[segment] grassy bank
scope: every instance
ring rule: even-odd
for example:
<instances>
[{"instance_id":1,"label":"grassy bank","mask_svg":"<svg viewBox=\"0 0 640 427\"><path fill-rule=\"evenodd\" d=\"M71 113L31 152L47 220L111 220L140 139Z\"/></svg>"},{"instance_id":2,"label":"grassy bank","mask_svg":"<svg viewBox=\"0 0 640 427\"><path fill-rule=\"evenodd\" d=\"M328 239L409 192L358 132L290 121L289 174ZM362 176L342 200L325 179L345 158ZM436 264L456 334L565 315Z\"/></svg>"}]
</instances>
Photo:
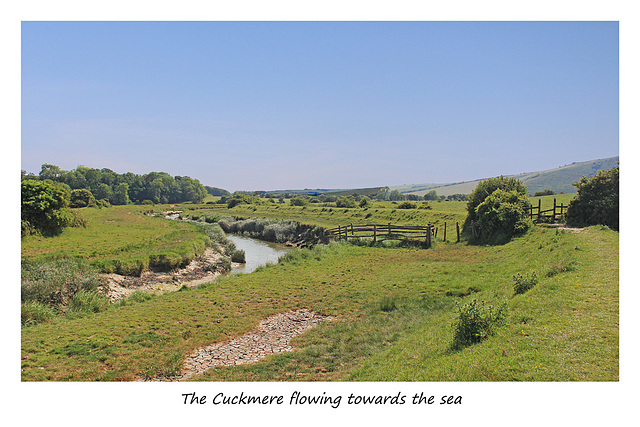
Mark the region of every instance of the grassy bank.
<instances>
[{"instance_id":1,"label":"grassy bank","mask_svg":"<svg viewBox=\"0 0 640 427\"><path fill-rule=\"evenodd\" d=\"M594 227L580 233L538 229L503 246L488 247L441 243L429 250L360 247L342 244L294 252L276 266L265 267L249 275L231 276L200 288L158 296L149 300L127 304L81 319L58 319L22 330L22 380L128 380L175 373L183 357L195 348L241 335L253 329L260 320L274 313L305 307L336 318L295 339L298 351L274 356L254 364L230 368L216 368L192 380L433 380L438 381L463 380L558 380L618 380L618 233ZM494 304L507 303L507 322L481 343L455 350L451 346L457 305L475 299ZM513 275L534 271L540 279L536 286L522 294L514 295Z\"/></svg>"},{"instance_id":2,"label":"grassy bank","mask_svg":"<svg viewBox=\"0 0 640 427\"><path fill-rule=\"evenodd\" d=\"M148 269L168 270L187 263L204 250L207 239L194 225L150 216L143 214L149 207L128 205L102 209L84 208L75 210L86 222L86 228L79 227L66 228L60 235L53 237L30 236L21 240L22 260L35 261L59 257L73 257L85 260L102 271L130 275L137 275ZM163 206L156 206L155 211L161 210Z\"/></svg>"}]
</instances>

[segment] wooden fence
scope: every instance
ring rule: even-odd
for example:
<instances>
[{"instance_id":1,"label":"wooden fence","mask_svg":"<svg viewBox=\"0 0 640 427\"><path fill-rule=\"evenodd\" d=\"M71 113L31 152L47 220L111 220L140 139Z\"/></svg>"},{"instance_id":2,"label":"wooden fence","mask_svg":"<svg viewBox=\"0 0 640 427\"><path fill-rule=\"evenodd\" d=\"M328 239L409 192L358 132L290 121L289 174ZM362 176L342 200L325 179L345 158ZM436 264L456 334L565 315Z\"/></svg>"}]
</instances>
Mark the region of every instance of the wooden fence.
<instances>
[{"instance_id":1,"label":"wooden fence","mask_svg":"<svg viewBox=\"0 0 640 427\"><path fill-rule=\"evenodd\" d=\"M554 198L553 208L541 210L541 199L538 200L538 206L533 206L529 208L525 208L525 212L527 212L531 219L536 222L550 222L554 223L557 221L563 221L566 213L567 207L563 204L558 205L556 199Z\"/></svg>"},{"instance_id":2,"label":"wooden fence","mask_svg":"<svg viewBox=\"0 0 640 427\"><path fill-rule=\"evenodd\" d=\"M326 230L327 235L331 238L339 240L347 240L350 238L372 238L374 242L388 240L398 240L419 243L426 247L430 247L433 239L435 239L438 233L438 229L432 223L425 226L399 225L389 224L378 224L356 225L352 224L344 226L339 226ZM460 242L460 231L459 224L456 223L457 242ZM445 222L442 237L442 241L446 240L447 225Z\"/></svg>"}]
</instances>

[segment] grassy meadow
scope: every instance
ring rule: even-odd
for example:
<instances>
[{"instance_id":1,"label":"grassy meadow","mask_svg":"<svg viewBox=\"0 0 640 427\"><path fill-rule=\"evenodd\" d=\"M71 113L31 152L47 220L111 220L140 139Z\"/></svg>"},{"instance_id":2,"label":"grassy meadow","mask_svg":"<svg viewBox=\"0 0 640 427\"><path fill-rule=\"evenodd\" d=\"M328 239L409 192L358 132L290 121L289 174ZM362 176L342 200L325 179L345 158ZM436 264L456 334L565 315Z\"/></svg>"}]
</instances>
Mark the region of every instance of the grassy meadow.
<instances>
[{"instance_id":1,"label":"grassy meadow","mask_svg":"<svg viewBox=\"0 0 640 427\"><path fill-rule=\"evenodd\" d=\"M334 318L294 339L295 352L274 355L251 365L215 368L190 380L201 381L617 381L619 337L618 233L603 227L590 227L579 232L538 227L502 246L483 246L439 241L430 249L364 247L341 243L290 252L276 265L268 265L248 275L229 276L193 289L128 301L84 318L59 318L22 329L22 380L27 381L128 381L177 374L186 355L197 348L247 333L268 315L304 307ZM23 258L65 251L91 259L114 256L119 244L132 244L134 234L140 248L155 236L180 236L177 245L199 239L190 225L139 215L138 208L131 206L81 212L88 218L88 229L67 230L48 246L28 239L23 240ZM397 209L392 202L383 202L364 208L345 209L326 206L290 206L286 204L240 205L230 209L209 205L182 205L187 215L203 212L295 220L307 224L326 226L350 223L372 222L415 224L464 221L466 202L426 202L431 209ZM458 307L475 300L506 308L506 321L482 342L458 348L452 345ZM514 275L536 273L538 282L525 293L514 293ZM137 223L126 236L116 240L110 235L116 222L108 215ZM104 248L96 250L90 241L104 239ZM102 232L88 237L91 226L101 227ZM553 196L544 196L541 204L553 203Z\"/></svg>"},{"instance_id":2,"label":"grassy meadow","mask_svg":"<svg viewBox=\"0 0 640 427\"><path fill-rule=\"evenodd\" d=\"M131 275L138 275L156 262L171 260L177 265L187 262L204 250L206 238L194 225L151 216L144 214L150 210L148 206L126 205L100 209L94 208L82 208L74 210L85 220L86 227L68 227L60 235L53 237L30 236L22 239L21 250L23 260L37 261L49 258L64 257L74 257L84 259L104 272L113 272ZM167 206L154 206L155 211L170 210L174 208Z\"/></svg>"},{"instance_id":3,"label":"grassy meadow","mask_svg":"<svg viewBox=\"0 0 640 427\"><path fill-rule=\"evenodd\" d=\"M428 201L413 202L417 208L409 209L398 208L402 202L372 202L371 206L362 208L358 207L350 208L336 207L334 203L310 203L305 206L292 206L287 200L285 203L241 204L229 209L226 205L184 205L185 211L184 215L198 216L209 213L242 217L254 217L274 219L284 219L321 227L330 228L340 225L355 224L384 224L389 223L403 225L424 225L431 223L437 226L442 225L446 222L451 225L458 221L461 226L466 217L466 202L456 201Z\"/></svg>"}]
</instances>

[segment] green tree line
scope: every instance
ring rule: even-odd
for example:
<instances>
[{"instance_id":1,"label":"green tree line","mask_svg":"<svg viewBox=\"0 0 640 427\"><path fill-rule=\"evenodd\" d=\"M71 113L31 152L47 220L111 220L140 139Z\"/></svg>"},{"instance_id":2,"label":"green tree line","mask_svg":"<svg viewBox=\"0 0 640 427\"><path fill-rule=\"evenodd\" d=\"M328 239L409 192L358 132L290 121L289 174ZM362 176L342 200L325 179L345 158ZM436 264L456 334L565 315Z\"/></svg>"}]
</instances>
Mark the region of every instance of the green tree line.
<instances>
[{"instance_id":1,"label":"green tree line","mask_svg":"<svg viewBox=\"0 0 640 427\"><path fill-rule=\"evenodd\" d=\"M172 176L164 172L152 172L142 175L135 174L130 172L119 174L107 168L98 169L81 166L69 171L62 170L57 166L49 164L43 164L40 173L36 175L22 171L22 180L52 181L61 184L70 190L88 189L97 200L106 200L115 205L122 205L130 203L140 203L146 200L156 203L179 203L186 202L201 203L207 194L205 187L196 179L185 176Z\"/></svg>"}]
</instances>

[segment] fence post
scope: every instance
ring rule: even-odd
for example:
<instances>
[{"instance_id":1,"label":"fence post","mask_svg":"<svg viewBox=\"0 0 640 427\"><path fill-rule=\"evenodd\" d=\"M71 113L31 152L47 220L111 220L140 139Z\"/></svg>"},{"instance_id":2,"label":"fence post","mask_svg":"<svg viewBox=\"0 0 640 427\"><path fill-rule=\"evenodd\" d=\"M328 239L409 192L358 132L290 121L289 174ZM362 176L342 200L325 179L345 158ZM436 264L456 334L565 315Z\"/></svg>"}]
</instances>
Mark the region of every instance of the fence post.
<instances>
[{"instance_id":1,"label":"fence post","mask_svg":"<svg viewBox=\"0 0 640 427\"><path fill-rule=\"evenodd\" d=\"M445 221L444 225L443 238L443 242L446 242L446 237L447 225Z\"/></svg>"},{"instance_id":2,"label":"fence post","mask_svg":"<svg viewBox=\"0 0 640 427\"><path fill-rule=\"evenodd\" d=\"M373 228L373 241L375 244L377 237L377 233L376 226L374 223Z\"/></svg>"},{"instance_id":3,"label":"fence post","mask_svg":"<svg viewBox=\"0 0 640 427\"><path fill-rule=\"evenodd\" d=\"M338 225L338 240L341 240L342 238L341 231L341 227L342 226Z\"/></svg>"},{"instance_id":4,"label":"fence post","mask_svg":"<svg viewBox=\"0 0 640 427\"><path fill-rule=\"evenodd\" d=\"M555 223L556 213L556 198L554 198L553 212L552 217L552 222Z\"/></svg>"},{"instance_id":5,"label":"fence post","mask_svg":"<svg viewBox=\"0 0 640 427\"><path fill-rule=\"evenodd\" d=\"M426 233L425 238L425 244L427 248L431 247L431 225L427 225L425 228Z\"/></svg>"},{"instance_id":6,"label":"fence post","mask_svg":"<svg viewBox=\"0 0 640 427\"><path fill-rule=\"evenodd\" d=\"M388 226L388 235L390 239L391 237L391 224L389 221Z\"/></svg>"},{"instance_id":7,"label":"fence post","mask_svg":"<svg viewBox=\"0 0 640 427\"><path fill-rule=\"evenodd\" d=\"M541 210L541 199L539 199L538 204L538 216L537 220L540 220Z\"/></svg>"},{"instance_id":8,"label":"fence post","mask_svg":"<svg viewBox=\"0 0 640 427\"><path fill-rule=\"evenodd\" d=\"M456 243L459 243L460 241L460 233L459 224L457 221L456 224L457 239Z\"/></svg>"},{"instance_id":9,"label":"fence post","mask_svg":"<svg viewBox=\"0 0 640 427\"><path fill-rule=\"evenodd\" d=\"M353 227L353 223L351 223L351 233L352 237L354 234Z\"/></svg>"}]
</instances>

